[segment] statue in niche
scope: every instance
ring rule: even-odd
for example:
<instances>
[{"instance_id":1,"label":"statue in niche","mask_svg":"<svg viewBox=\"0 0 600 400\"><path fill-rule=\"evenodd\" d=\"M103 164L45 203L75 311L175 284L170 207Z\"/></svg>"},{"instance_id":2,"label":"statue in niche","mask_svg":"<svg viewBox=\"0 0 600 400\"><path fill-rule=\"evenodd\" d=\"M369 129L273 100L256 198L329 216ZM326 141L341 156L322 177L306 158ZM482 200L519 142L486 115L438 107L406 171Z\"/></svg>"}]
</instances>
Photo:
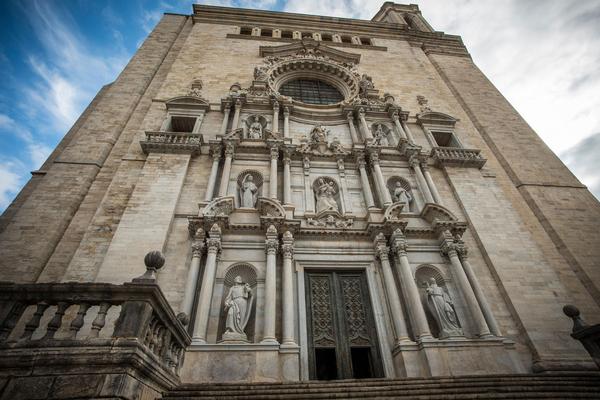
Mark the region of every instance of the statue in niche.
<instances>
[{"instance_id":1,"label":"statue in niche","mask_svg":"<svg viewBox=\"0 0 600 400\"><path fill-rule=\"evenodd\" d=\"M254 208L256 203L257 197L258 188L253 181L253 176L250 174L246 174L242 182L240 190L240 198L241 206L245 208Z\"/></svg>"},{"instance_id":2,"label":"statue in niche","mask_svg":"<svg viewBox=\"0 0 600 400\"><path fill-rule=\"evenodd\" d=\"M373 140L373 144L378 145L387 146L388 144L387 136L383 129L383 128L382 124L377 124L377 128L373 134L374 139Z\"/></svg>"},{"instance_id":3,"label":"statue in niche","mask_svg":"<svg viewBox=\"0 0 600 400\"><path fill-rule=\"evenodd\" d=\"M316 209L317 213L324 211L335 211L339 212L338 205L334 197L336 193L336 190L333 182L327 182L322 178L320 178L316 190L316 198L317 196Z\"/></svg>"},{"instance_id":4,"label":"statue in niche","mask_svg":"<svg viewBox=\"0 0 600 400\"><path fill-rule=\"evenodd\" d=\"M394 202L404 203L403 211L410 211L410 204L412 200L412 196L409 191L405 189L402 185L400 181L396 182L396 186L393 191L392 195Z\"/></svg>"},{"instance_id":5,"label":"statue in niche","mask_svg":"<svg viewBox=\"0 0 600 400\"><path fill-rule=\"evenodd\" d=\"M310 137L312 143L327 143L327 138L328 130L326 130L322 125L318 125L313 128L311 132Z\"/></svg>"},{"instance_id":6,"label":"statue in niche","mask_svg":"<svg viewBox=\"0 0 600 400\"><path fill-rule=\"evenodd\" d=\"M258 116L254 116L253 121L250 125L250 126L248 134L250 139L260 139L262 138L263 128L262 124L261 124Z\"/></svg>"},{"instance_id":7,"label":"statue in niche","mask_svg":"<svg viewBox=\"0 0 600 400\"><path fill-rule=\"evenodd\" d=\"M435 278L431 277L427 283L426 281L427 286L426 290L428 306L429 309L438 324L440 331L439 338L445 338L451 336L462 336L463 334L462 330L459 325L457 316L454 310L452 301L447 293L442 288L438 286Z\"/></svg>"},{"instance_id":8,"label":"statue in niche","mask_svg":"<svg viewBox=\"0 0 600 400\"><path fill-rule=\"evenodd\" d=\"M234 280L234 285L230 288L227 296L225 299L225 312L227 312L226 323L226 329L223 335L224 340L230 339L237 340L248 340L244 331L250 316L252 307L252 290L248 283L244 283L241 276L237 276Z\"/></svg>"}]
</instances>

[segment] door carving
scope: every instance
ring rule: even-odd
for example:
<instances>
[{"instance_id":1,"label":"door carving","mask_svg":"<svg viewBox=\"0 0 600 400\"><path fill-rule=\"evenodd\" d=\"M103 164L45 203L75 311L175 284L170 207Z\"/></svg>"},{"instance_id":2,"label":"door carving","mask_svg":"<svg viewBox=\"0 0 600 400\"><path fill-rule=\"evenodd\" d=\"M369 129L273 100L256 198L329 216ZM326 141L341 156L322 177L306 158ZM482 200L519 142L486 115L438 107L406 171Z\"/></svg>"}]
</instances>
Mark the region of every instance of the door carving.
<instances>
[{"instance_id":1,"label":"door carving","mask_svg":"<svg viewBox=\"0 0 600 400\"><path fill-rule=\"evenodd\" d=\"M382 370L368 289L364 272L321 271L307 273L306 293L308 310L310 378L327 380L334 379L349 379L382 377Z\"/></svg>"}]
</instances>

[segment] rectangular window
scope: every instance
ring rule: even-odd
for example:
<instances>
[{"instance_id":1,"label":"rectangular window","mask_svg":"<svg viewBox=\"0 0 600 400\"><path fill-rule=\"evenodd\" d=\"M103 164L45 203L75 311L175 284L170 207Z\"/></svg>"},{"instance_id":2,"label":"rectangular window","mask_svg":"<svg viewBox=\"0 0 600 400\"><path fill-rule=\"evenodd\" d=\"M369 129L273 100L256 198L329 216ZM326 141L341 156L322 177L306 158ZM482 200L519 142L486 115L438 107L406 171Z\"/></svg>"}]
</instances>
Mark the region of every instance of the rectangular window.
<instances>
[{"instance_id":1,"label":"rectangular window","mask_svg":"<svg viewBox=\"0 0 600 400\"><path fill-rule=\"evenodd\" d=\"M192 133L196 122L196 117L173 116L171 119L171 127L170 131L175 132L188 133Z\"/></svg>"},{"instance_id":2,"label":"rectangular window","mask_svg":"<svg viewBox=\"0 0 600 400\"><path fill-rule=\"evenodd\" d=\"M293 38L293 34L292 31L282 31L281 36L283 38L291 39Z\"/></svg>"},{"instance_id":3,"label":"rectangular window","mask_svg":"<svg viewBox=\"0 0 600 400\"><path fill-rule=\"evenodd\" d=\"M370 39L368 38L362 37L360 38L361 44L366 45L370 45L372 44Z\"/></svg>"},{"instance_id":4,"label":"rectangular window","mask_svg":"<svg viewBox=\"0 0 600 400\"><path fill-rule=\"evenodd\" d=\"M270 29L261 29L261 36L270 37L272 37L272 30Z\"/></svg>"},{"instance_id":5,"label":"rectangular window","mask_svg":"<svg viewBox=\"0 0 600 400\"><path fill-rule=\"evenodd\" d=\"M321 37L322 41L331 41L333 40L332 35L327 33L323 33L322 35L321 33Z\"/></svg>"},{"instance_id":6,"label":"rectangular window","mask_svg":"<svg viewBox=\"0 0 600 400\"><path fill-rule=\"evenodd\" d=\"M240 30L240 34L243 35L251 35L252 33L252 28L248 27L241 27Z\"/></svg>"},{"instance_id":7,"label":"rectangular window","mask_svg":"<svg viewBox=\"0 0 600 400\"><path fill-rule=\"evenodd\" d=\"M434 139L437 146L442 147L460 147L459 143L451 132L445 132L433 131L431 133Z\"/></svg>"},{"instance_id":8,"label":"rectangular window","mask_svg":"<svg viewBox=\"0 0 600 400\"><path fill-rule=\"evenodd\" d=\"M342 43L352 43L352 40L350 36L347 36L345 35L341 37Z\"/></svg>"}]
</instances>

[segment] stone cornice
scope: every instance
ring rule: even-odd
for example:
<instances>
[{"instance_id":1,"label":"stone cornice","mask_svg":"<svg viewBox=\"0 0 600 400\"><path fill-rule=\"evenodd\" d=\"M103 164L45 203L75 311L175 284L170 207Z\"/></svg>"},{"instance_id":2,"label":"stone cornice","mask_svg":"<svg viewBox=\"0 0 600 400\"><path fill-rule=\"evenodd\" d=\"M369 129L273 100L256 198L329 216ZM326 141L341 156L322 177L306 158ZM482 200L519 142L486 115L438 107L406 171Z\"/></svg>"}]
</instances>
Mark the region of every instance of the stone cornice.
<instances>
[{"instance_id":1,"label":"stone cornice","mask_svg":"<svg viewBox=\"0 0 600 400\"><path fill-rule=\"evenodd\" d=\"M399 24L384 22L377 22L365 20L318 16L302 14L211 6L194 4L193 8L194 12L193 17L194 22L199 22L215 24L248 25L271 27L295 30L313 30L323 32L328 31L373 37L396 39L404 39L422 48L425 52L439 53L463 56L468 56L468 52L465 47L460 36L446 34L442 32L425 32L414 30L410 30L405 26Z\"/></svg>"}]
</instances>

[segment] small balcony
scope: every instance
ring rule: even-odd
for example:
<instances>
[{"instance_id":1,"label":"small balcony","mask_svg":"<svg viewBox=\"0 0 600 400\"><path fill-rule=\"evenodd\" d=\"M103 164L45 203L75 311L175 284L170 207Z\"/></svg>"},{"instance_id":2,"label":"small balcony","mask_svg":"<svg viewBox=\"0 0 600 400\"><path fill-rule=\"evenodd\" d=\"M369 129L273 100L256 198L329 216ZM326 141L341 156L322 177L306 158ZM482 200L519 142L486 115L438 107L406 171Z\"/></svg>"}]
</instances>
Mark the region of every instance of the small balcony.
<instances>
[{"instance_id":1,"label":"small balcony","mask_svg":"<svg viewBox=\"0 0 600 400\"><path fill-rule=\"evenodd\" d=\"M192 154L193 155L200 154L203 139L201 134L176 132L162 132L146 131L145 133L146 137L140 144L145 154L153 152L160 153Z\"/></svg>"},{"instance_id":2,"label":"small balcony","mask_svg":"<svg viewBox=\"0 0 600 400\"><path fill-rule=\"evenodd\" d=\"M434 158L439 166L470 167L474 167L480 169L484 166L487 160L481 156L481 150L477 149L469 149L454 147L434 147L431 152L431 157Z\"/></svg>"}]
</instances>

